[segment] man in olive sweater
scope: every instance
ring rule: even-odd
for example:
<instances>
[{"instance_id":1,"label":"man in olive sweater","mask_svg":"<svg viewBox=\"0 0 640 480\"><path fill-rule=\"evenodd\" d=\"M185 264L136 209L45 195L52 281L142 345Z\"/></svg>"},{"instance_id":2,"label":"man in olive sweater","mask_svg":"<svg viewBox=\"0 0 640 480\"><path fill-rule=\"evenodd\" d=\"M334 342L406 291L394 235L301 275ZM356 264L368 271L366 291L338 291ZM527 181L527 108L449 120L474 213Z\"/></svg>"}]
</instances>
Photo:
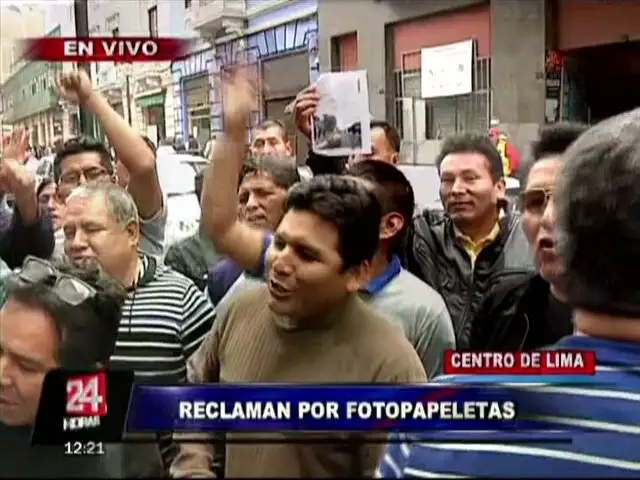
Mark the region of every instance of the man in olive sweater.
<instances>
[{"instance_id":1,"label":"man in olive sweater","mask_svg":"<svg viewBox=\"0 0 640 480\"><path fill-rule=\"evenodd\" d=\"M189 363L188 378L193 383L240 383L244 382L311 383L426 383L426 375L419 358L400 330L374 312L359 298L358 291L369 277L368 266L377 248L381 208L376 196L364 183L352 178L325 175L294 186L289 192L286 204L288 209L275 234L267 255L267 284L243 292L233 300ZM380 444L367 442L367 434L343 432L325 434L333 443L294 443L290 440L316 438L309 433L273 433L268 436L283 443L226 444L224 448L211 436L200 443L182 443L171 468L171 476L175 478L205 477L220 474L227 478L250 477L270 478L337 477L365 478L372 476L382 451Z\"/></svg>"}]
</instances>

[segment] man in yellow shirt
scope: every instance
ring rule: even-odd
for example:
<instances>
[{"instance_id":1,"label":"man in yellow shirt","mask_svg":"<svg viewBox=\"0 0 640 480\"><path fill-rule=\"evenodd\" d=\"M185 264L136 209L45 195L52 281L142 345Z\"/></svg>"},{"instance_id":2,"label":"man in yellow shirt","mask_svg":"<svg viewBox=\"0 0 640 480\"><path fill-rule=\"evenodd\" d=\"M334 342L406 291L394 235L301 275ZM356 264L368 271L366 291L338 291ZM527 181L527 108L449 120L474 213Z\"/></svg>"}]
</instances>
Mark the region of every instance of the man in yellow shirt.
<instances>
[{"instance_id":1,"label":"man in yellow shirt","mask_svg":"<svg viewBox=\"0 0 640 480\"><path fill-rule=\"evenodd\" d=\"M410 271L434 288L444 298L454 324L458 349L468 345L473 320L484 296L488 295L511 275L527 274L534 269L530 251L521 227L519 214L512 203L506 198L503 165L499 152L489 137L485 135L466 133L447 138L436 161L440 177L440 196L445 212L425 210L414 219L407 250L407 266Z\"/></svg>"}]
</instances>

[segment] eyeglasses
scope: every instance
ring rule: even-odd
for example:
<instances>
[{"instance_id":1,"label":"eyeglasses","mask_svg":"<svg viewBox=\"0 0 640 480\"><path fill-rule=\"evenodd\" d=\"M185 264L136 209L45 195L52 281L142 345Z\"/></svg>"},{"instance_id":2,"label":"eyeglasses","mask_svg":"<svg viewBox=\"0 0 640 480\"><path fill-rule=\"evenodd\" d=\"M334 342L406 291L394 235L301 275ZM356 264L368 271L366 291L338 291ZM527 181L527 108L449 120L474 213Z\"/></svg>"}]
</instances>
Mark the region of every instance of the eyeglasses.
<instances>
[{"instance_id":1,"label":"eyeglasses","mask_svg":"<svg viewBox=\"0 0 640 480\"><path fill-rule=\"evenodd\" d=\"M522 211L537 214L542 214L553 195L552 191L548 189L531 189L523 192L520 197L520 202Z\"/></svg>"},{"instance_id":2,"label":"eyeglasses","mask_svg":"<svg viewBox=\"0 0 640 480\"><path fill-rule=\"evenodd\" d=\"M47 261L31 256L27 256L24 261L22 267L17 273L17 278L21 281L27 284L33 284L49 280L54 294L68 305L77 306L89 299L95 297L97 293L95 289L85 282L73 276L62 273Z\"/></svg>"},{"instance_id":3,"label":"eyeglasses","mask_svg":"<svg viewBox=\"0 0 640 480\"><path fill-rule=\"evenodd\" d=\"M96 180L109 175L106 169L97 167L93 167L85 170L79 171L74 171L68 172L60 176L60 182L61 184L77 186L80 182L80 178L83 177L88 182Z\"/></svg>"}]
</instances>

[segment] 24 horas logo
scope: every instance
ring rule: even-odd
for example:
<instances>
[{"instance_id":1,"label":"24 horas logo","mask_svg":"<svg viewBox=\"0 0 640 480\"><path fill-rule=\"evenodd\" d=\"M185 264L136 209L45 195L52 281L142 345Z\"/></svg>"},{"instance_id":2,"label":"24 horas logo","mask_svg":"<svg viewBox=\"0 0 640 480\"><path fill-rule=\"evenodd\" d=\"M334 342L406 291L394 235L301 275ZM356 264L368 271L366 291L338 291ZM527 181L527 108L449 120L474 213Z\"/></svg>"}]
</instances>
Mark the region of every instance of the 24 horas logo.
<instances>
[{"instance_id":1,"label":"24 horas logo","mask_svg":"<svg viewBox=\"0 0 640 480\"><path fill-rule=\"evenodd\" d=\"M65 411L66 415L63 419L63 431L72 431L92 429L100 427L100 419L107 414L106 387L106 374L103 372L93 374L79 375L68 378L66 385L66 406Z\"/></svg>"}]
</instances>

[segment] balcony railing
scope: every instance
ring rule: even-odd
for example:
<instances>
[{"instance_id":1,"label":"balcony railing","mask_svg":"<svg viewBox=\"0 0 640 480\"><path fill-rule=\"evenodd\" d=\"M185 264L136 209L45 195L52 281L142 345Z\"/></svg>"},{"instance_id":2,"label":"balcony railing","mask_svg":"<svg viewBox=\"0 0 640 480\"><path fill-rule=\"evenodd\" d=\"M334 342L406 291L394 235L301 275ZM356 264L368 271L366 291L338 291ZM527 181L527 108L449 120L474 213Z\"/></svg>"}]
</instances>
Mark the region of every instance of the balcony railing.
<instances>
[{"instance_id":1,"label":"balcony railing","mask_svg":"<svg viewBox=\"0 0 640 480\"><path fill-rule=\"evenodd\" d=\"M215 36L220 31L226 28L237 30L243 23L246 18L246 6L244 0L200 0L198 3L194 2L189 13L189 22L195 30Z\"/></svg>"}]
</instances>

